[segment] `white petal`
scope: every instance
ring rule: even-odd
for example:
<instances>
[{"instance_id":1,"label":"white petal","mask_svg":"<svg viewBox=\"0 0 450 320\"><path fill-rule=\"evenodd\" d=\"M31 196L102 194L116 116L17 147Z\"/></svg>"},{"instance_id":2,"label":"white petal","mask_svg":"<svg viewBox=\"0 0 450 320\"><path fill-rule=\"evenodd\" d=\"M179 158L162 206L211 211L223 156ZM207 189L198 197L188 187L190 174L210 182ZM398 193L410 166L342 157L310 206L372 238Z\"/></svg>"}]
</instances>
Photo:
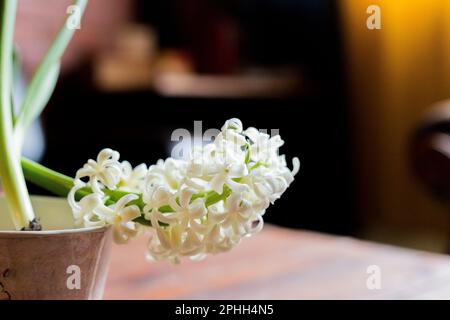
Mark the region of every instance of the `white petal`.
<instances>
[{"instance_id":1,"label":"white petal","mask_svg":"<svg viewBox=\"0 0 450 320\"><path fill-rule=\"evenodd\" d=\"M180 195L179 198L179 202L181 207L184 208L188 208L192 196L195 192L195 190L188 188L182 190Z\"/></svg>"},{"instance_id":2,"label":"white petal","mask_svg":"<svg viewBox=\"0 0 450 320\"><path fill-rule=\"evenodd\" d=\"M223 190L223 186L225 182L225 177L221 174L219 174L215 176L214 177L210 182L210 188L219 194L222 194Z\"/></svg>"}]
</instances>

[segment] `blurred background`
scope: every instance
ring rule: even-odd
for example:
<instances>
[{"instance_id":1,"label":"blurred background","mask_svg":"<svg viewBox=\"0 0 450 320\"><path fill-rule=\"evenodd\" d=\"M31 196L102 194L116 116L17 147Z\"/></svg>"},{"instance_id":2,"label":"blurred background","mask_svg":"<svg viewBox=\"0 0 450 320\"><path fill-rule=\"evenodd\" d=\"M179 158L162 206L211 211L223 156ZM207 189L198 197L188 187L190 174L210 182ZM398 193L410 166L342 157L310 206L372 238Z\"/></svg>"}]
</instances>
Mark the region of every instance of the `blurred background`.
<instances>
[{"instance_id":1,"label":"blurred background","mask_svg":"<svg viewBox=\"0 0 450 320\"><path fill-rule=\"evenodd\" d=\"M285 196L269 209L265 220L283 226L345 235L433 251L448 252L450 241L450 214L445 189L438 198L424 179L430 170L437 170L433 162L423 169L421 159L427 160L427 141L417 151L413 140L418 137L424 115L434 103L450 97L450 2L446 0L339 0L96 0L89 3L86 14L64 58L61 78L48 107L29 135L27 151L29 156L61 172L71 175L104 147L116 149L133 164L153 163L158 159L170 156L172 131L178 128L193 130L195 120L203 120L203 129L219 128L227 118L239 117L246 126L278 130L286 143L282 150L289 160L297 155L301 161L301 171ZM70 1L56 0L20 0L16 40L23 67L22 74L24 83L29 79L63 20ZM367 7L376 3L381 9L381 29L369 30L366 25ZM433 182L448 176L442 175L434 171ZM33 193L45 193L32 186Z\"/></svg>"}]
</instances>

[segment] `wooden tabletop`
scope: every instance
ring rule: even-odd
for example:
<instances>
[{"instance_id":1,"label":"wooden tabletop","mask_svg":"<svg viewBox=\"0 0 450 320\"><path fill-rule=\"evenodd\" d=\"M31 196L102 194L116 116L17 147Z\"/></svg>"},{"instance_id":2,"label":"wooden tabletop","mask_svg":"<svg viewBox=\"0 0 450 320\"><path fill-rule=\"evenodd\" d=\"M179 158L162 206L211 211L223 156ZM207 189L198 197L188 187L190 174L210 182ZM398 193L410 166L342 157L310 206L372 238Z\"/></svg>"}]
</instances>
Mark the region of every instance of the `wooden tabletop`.
<instances>
[{"instance_id":1,"label":"wooden tabletop","mask_svg":"<svg viewBox=\"0 0 450 320\"><path fill-rule=\"evenodd\" d=\"M339 237L309 232L290 230L268 225L261 233L251 238L247 238L235 249L229 253L211 256L200 262L194 262L187 260L176 266L163 262L149 263L144 260L146 239L137 239L127 245L114 245L111 266L104 299L432 299L450 299L450 256L440 255L366 242L344 237ZM377 265L381 273L381 289L368 289L366 282L371 275L367 273L367 267Z\"/></svg>"}]
</instances>

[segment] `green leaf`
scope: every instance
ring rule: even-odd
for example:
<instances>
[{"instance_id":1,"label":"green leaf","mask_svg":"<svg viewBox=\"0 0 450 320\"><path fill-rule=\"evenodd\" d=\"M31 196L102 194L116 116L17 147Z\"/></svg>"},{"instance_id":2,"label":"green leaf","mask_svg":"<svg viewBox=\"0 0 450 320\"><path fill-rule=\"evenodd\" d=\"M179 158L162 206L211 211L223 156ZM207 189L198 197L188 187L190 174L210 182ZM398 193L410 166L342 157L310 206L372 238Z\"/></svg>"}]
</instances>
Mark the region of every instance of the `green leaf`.
<instances>
[{"instance_id":1,"label":"green leaf","mask_svg":"<svg viewBox=\"0 0 450 320\"><path fill-rule=\"evenodd\" d=\"M68 27L68 20L66 20L46 54L37 69L31 81L27 91L19 114L17 118L15 126L17 139L16 143L21 146L23 142L23 137L28 127L40 114L48 102L55 88L59 74L60 64L60 60L70 41L76 29ZM87 0L75 0L73 4L79 8L80 19L87 4ZM72 18L69 15L67 19Z\"/></svg>"},{"instance_id":2,"label":"green leaf","mask_svg":"<svg viewBox=\"0 0 450 320\"><path fill-rule=\"evenodd\" d=\"M11 107L12 123L14 127L16 119L15 113L16 111L14 103L15 103L14 98L14 87L16 83L16 79L21 73L21 63L17 48L14 48L12 57L13 69L11 76L12 76L11 83L12 87L11 94Z\"/></svg>"},{"instance_id":3,"label":"green leaf","mask_svg":"<svg viewBox=\"0 0 450 320\"><path fill-rule=\"evenodd\" d=\"M59 74L60 64L58 63L50 66L45 76L40 81L39 85L30 85L27 92L19 114L15 122L16 134L16 142L20 147L23 142L22 140L26 130L29 126L40 114L47 104L53 92L56 85Z\"/></svg>"},{"instance_id":4,"label":"green leaf","mask_svg":"<svg viewBox=\"0 0 450 320\"><path fill-rule=\"evenodd\" d=\"M13 41L14 27L17 5L17 0L9 0L0 2L0 28L1 26L0 35L0 176L15 227L19 230L28 228L35 219L23 174L17 154L13 139L13 120L11 103L13 71L12 61L13 57Z\"/></svg>"}]
</instances>

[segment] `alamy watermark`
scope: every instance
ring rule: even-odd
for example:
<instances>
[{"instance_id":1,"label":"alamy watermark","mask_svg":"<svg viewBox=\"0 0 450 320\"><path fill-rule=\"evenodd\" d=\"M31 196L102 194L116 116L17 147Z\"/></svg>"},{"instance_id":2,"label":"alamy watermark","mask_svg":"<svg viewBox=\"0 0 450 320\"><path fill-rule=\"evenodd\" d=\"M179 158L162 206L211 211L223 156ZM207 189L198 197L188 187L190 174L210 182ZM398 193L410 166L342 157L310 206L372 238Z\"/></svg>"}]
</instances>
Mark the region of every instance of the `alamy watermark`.
<instances>
[{"instance_id":1,"label":"alamy watermark","mask_svg":"<svg viewBox=\"0 0 450 320\"><path fill-rule=\"evenodd\" d=\"M67 8L66 13L69 15L66 21L66 27L71 30L80 29L81 29L81 9L79 6L75 5L71 5Z\"/></svg>"},{"instance_id":2,"label":"alamy watermark","mask_svg":"<svg viewBox=\"0 0 450 320\"><path fill-rule=\"evenodd\" d=\"M77 265L71 265L67 267L66 272L69 276L67 278L66 283L67 289L72 290L80 290L81 288L81 270L79 266Z\"/></svg>"},{"instance_id":3,"label":"alamy watermark","mask_svg":"<svg viewBox=\"0 0 450 320\"><path fill-rule=\"evenodd\" d=\"M372 290L380 290L382 287L382 282L381 284L382 279L381 274L381 270L380 266L376 265L369 265L366 270L366 273L369 275L366 280L366 285L367 289Z\"/></svg>"},{"instance_id":4,"label":"alamy watermark","mask_svg":"<svg viewBox=\"0 0 450 320\"><path fill-rule=\"evenodd\" d=\"M366 25L369 30L377 30L381 29L381 9L378 5L372 4L367 7L366 13L369 14L366 21Z\"/></svg>"},{"instance_id":5,"label":"alamy watermark","mask_svg":"<svg viewBox=\"0 0 450 320\"><path fill-rule=\"evenodd\" d=\"M173 131L171 135L171 141L173 142L171 150L171 157L177 159L182 159L187 160L191 156L193 151L202 147L215 141L218 136L221 132L221 130L216 128L211 128L204 130L202 121L194 121L193 130L190 130L186 128L178 128ZM267 134L267 138L263 141L258 141L258 146L259 150L254 150L257 152L262 152L265 150L270 150L274 142L275 141L269 138L279 135L280 131L279 129L259 129L258 131L261 133ZM234 139L238 140L244 137L243 133L235 136L227 136L227 140ZM245 148L239 143L234 143L230 146Z\"/></svg>"}]
</instances>

